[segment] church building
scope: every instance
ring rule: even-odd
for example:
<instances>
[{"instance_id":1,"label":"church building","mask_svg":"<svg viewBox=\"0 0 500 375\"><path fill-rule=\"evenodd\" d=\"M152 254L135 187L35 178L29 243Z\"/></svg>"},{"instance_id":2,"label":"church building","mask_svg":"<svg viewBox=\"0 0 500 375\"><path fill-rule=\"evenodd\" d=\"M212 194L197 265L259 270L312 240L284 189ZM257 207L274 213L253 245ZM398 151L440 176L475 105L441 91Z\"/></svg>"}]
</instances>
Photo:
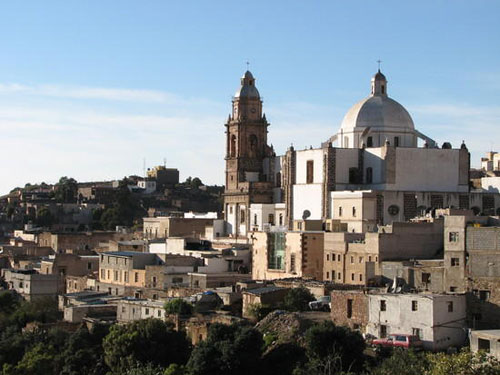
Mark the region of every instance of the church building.
<instances>
[{"instance_id":1,"label":"church building","mask_svg":"<svg viewBox=\"0 0 500 375\"><path fill-rule=\"evenodd\" d=\"M379 70L372 78L368 97L353 105L346 113L339 130L317 148L301 150L290 147L284 155L277 156L267 144L268 123L262 108L262 102L252 74L248 70L241 79L241 85L233 99L233 108L226 124L226 189L224 197L224 206L227 234L245 236L249 231L292 229L294 221L305 220L323 222L323 230L329 219L345 223L349 232L365 232L376 231L378 226L411 219L432 209L449 207L471 209L478 213L493 214L500 206L499 194L470 193L469 184L470 155L464 143L458 149L445 142L440 149L436 142L416 129L410 114L402 105L388 96L388 80Z\"/></svg>"}]
</instances>

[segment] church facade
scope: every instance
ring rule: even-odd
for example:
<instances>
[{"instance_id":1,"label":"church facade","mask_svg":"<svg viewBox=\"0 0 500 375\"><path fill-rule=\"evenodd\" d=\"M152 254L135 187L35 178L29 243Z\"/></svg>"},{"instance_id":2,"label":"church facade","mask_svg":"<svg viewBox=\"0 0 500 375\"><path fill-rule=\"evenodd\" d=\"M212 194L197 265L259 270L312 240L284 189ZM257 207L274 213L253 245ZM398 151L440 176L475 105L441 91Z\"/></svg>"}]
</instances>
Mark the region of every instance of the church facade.
<instances>
[{"instance_id":1,"label":"church facade","mask_svg":"<svg viewBox=\"0 0 500 375\"><path fill-rule=\"evenodd\" d=\"M293 222L299 220L320 221L335 220L346 223L350 232L376 231L378 225L385 225L397 221L405 221L436 208L448 207L473 209L479 213L494 214L500 206L499 194L470 193L469 184L470 156L465 144L456 149L446 142L440 149L436 142L416 129L409 113L402 105L389 97L386 77L379 70L372 79L369 96L352 106L346 114L337 133L316 148L297 150L291 147L280 157L267 144L267 129L269 125L262 111L262 102L252 74L247 71L241 80L241 85L233 99L233 108L226 125L226 189L224 197L224 205L227 234L244 236L250 231L266 230L272 228L284 230L293 228Z\"/></svg>"}]
</instances>

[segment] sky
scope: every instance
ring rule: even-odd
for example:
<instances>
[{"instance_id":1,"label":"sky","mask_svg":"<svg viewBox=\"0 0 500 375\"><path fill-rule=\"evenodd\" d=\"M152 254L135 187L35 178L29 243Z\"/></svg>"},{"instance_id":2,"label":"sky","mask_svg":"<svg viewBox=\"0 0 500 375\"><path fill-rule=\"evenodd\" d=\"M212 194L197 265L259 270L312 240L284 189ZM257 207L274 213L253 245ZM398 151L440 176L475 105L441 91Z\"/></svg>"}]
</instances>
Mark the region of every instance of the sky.
<instances>
[{"instance_id":1,"label":"sky","mask_svg":"<svg viewBox=\"0 0 500 375\"><path fill-rule=\"evenodd\" d=\"M457 148L464 139L471 154L471 166L478 167L485 151L500 150L500 24L500 1L423 0L419 1L227 1L138 1L116 0L98 1L1 1L0 13L0 195L27 183L56 183L61 176L73 177L81 182L119 179L132 174L143 175L143 166L166 165L180 170L181 179L197 175L204 183L222 185L224 181L225 123L231 108L231 100L248 63L264 102L264 110L269 123L269 141L280 155L292 143L296 148L317 147L337 131L344 115L352 105L369 95L371 76L377 71L377 60L382 60L381 69L388 79L388 94L408 109L417 129L440 143L447 141Z\"/></svg>"}]
</instances>

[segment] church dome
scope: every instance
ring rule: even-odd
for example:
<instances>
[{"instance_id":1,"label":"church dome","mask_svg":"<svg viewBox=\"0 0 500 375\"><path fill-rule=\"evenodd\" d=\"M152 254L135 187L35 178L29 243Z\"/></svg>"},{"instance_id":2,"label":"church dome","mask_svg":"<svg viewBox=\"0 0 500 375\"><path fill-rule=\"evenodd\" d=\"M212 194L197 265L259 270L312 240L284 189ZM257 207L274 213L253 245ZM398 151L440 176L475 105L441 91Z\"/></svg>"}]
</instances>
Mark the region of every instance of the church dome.
<instances>
[{"instance_id":1,"label":"church dome","mask_svg":"<svg viewBox=\"0 0 500 375\"><path fill-rule=\"evenodd\" d=\"M407 110L400 104L387 96L387 81L385 77L379 70L371 80L372 86L371 95L352 106L346 114L342 122L341 127L342 131L351 131L356 128L364 128L371 127L373 130L378 129L382 132L384 127L388 130L415 130L413 121Z\"/></svg>"},{"instance_id":2,"label":"church dome","mask_svg":"<svg viewBox=\"0 0 500 375\"><path fill-rule=\"evenodd\" d=\"M234 98L260 99L260 95L255 85L255 79L250 71L246 71L244 75L241 78L241 85L239 89L235 92Z\"/></svg>"}]
</instances>

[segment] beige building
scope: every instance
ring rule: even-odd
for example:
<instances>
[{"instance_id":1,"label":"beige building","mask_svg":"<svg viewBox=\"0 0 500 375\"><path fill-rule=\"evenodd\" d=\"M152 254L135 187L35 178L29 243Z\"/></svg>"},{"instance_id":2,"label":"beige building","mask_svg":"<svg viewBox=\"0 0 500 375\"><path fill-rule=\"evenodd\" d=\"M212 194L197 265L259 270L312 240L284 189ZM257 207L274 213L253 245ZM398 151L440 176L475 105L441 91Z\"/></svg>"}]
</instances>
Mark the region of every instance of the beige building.
<instances>
[{"instance_id":1,"label":"beige building","mask_svg":"<svg viewBox=\"0 0 500 375\"><path fill-rule=\"evenodd\" d=\"M108 252L100 254L99 275L99 283L98 287L100 291L104 291L108 290L109 293L119 295L125 294L125 288L142 288L146 286L146 266L151 265L158 265L163 262L154 254L135 252Z\"/></svg>"},{"instance_id":2,"label":"beige building","mask_svg":"<svg viewBox=\"0 0 500 375\"><path fill-rule=\"evenodd\" d=\"M372 233L325 233L323 279L340 284L363 285L368 285L376 276L381 275L380 262L392 260L425 259L434 257L443 247L443 220L437 220L429 223L395 223L389 226L380 227L378 232Z\"/></svg>"},{"instance_id":3,"label":"beige building","mask_svg":"<svg viewBox=\"0 0 500 375\"><path fill-rule=\"evenodd\" d=\"M257 280L272 280L292 277L294 278L299 277L312 278L318 280L322 280L324 242L324 232L255 232L250 235L253 242L252 265L252 277Z\"/></svg>"},{"instance_id":4,"label":"beige building","mask_svg":"<svg viewBox=\"0 0 500 375\"><path fill-rule=\"evenodd\" d=\"M200 218L163 217L158 217L150 218L148 217L143 219L144 224L143 227L143 234L145 239L153 239L175 237L195 237L200 238L204 236L206 232L206 227L213 227L214 219Z\"/></svg>"}]
</instances>

